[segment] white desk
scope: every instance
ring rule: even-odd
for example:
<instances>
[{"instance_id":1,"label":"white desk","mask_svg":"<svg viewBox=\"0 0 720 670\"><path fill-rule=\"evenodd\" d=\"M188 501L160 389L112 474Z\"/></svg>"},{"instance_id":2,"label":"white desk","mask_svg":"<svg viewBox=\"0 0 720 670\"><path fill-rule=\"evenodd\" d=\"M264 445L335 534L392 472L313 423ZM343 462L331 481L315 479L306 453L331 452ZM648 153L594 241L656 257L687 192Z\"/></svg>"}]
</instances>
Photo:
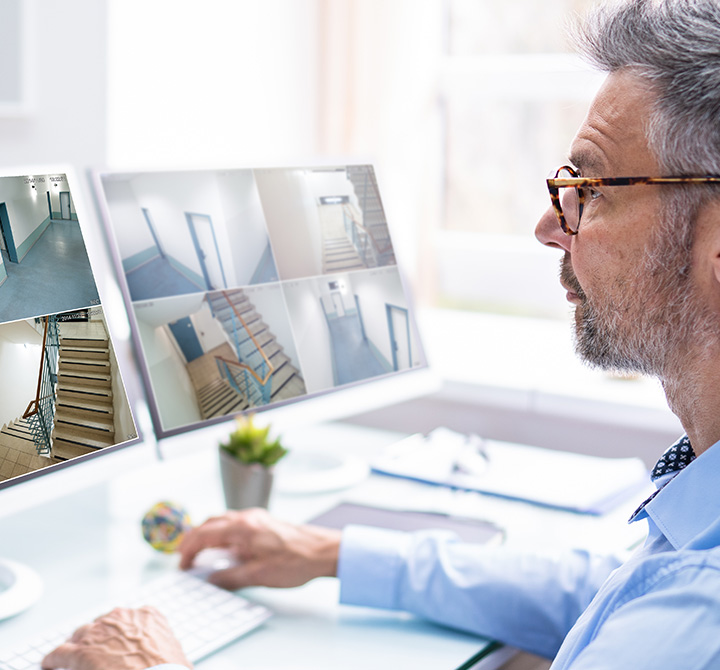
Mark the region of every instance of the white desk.
<instances>
[{"instance_id":1,"label":"white desk","mask_svg":"<svg viewBox=\"0 0 720 670\"><path fill-rule=\"evenodd\" d=\"M0 648L75 615L96 610L99 605L119 600L126 590L176 565L176 558L158 555L141 538L139 520L152 503L169 498L185 504L196 523L223 510L216 451L212 447L118 477L110 482L0 520L0 552L4 557L21 561L35 568L45 580L46 592L40 604L13 619L0 623ZM459 667L485 644L481 639L425 622L405 614L342 606L337 603L338 583L333 579L320 579L303 587L288 590L248 589L243 594L272 608L276 614L266 625L197 665L202 670L245 669L252 670L405 668L450 669ZM401 498L407 505L419 500L436 508L454 509L497 521L508 529L508 541L590 546L610 542L608 529L616 526L621 534L612 540L618 549L637 539L626 535L626 508L601 519L560 513L474 494L464 494L375 475L349 490L319 494L293 495L274 494L270 510L284 518L295 521L306 520L342 499L391 503ZM299 452L315 445L334 445L348 453L372 455L399 435L338 424L305 430L286 439Z\"/></svg>"}]
</instances>

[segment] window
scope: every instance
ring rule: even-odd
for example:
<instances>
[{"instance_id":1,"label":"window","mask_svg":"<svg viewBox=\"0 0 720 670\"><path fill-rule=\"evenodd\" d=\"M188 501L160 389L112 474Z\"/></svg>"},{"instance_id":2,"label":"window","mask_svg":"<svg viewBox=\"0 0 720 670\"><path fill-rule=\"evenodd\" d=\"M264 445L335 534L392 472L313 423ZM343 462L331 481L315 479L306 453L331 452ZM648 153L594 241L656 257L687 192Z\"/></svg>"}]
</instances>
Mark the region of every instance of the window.
<instances>
[{"instance_id":1,"label":"window","mask_svg":"<svg viewBox=\"0 0 720 670\"><path fill-rule=\"evenodd\" d=\"M603 77L589 71L565 46L563 24L572 12L584 12L593 0L514 0L510 3L485 0L348 0L320 0L319 119L319 150L329 155L356 155L375 163L403 265L413 273L418 298L425 304L539 315L567 314L567 307L557 283L557 255L541 248L531 235L537 218L550 204L543 180L551 168L564 160L570 141Z\"/></svg>"},{"instance_id":2,"label":"window","mask_svg":"<svg viewBox=\"0 0 720 670\"><path fill-rule=\"evenodd\" d=\"M164 164L292 165L307 161L322 163L374 162L397 247L403 250L402 264L413 274L419 299L424 303L540 315L568 312L557 282L556 255L541 248L531 236L536 219L549 203L543 181L549 170L564 159L569 142L600 80L567 51L562 26L572 12L584 12L594 0L511 0L276 0L272 3L215 2L204 9L213 29L201 34L193 30L198 18L188 4L165 0L151 11L141 0L114 0L110 4L109 163L123 165ZM157 59L157 35L162 33L163 58ZM194 48L188 51L186 34L193 34Z\"/></svg>"},{"instance_id":3,"label":"window","mask_svg":"<svg viewBox=\"0 0 720 670\"><path fill-rule=\"evenodd\" d=\"M445 50L440 71L440 93L443 135L441 221L437 235L437 302L441 305L545 315L568 312L556 279L557 256L542 249L533 238L534 223L549 204L544 178L553 166L562 161L602 77L592 71L567 49L563 24L571 14L587 11L589 0L555 0L543 3L525 0L508 3L450 0L446 1Z\"/></svg>"}]
</instances>

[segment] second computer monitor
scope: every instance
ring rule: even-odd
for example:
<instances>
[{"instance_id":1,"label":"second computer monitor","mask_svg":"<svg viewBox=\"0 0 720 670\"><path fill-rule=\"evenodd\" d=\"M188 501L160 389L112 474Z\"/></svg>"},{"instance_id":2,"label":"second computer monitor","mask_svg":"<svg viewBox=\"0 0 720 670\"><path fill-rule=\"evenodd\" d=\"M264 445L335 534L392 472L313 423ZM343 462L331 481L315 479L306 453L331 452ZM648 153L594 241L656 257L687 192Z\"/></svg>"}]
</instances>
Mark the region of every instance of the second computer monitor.
<instances>
[{"instance_id":1,"label":"second computer monitor","mask_svg":"<svg viewBox=\"0 0 720 670\"><path fill-rule=\"evenodd\" d=\"M4 169L0 175L0 439L0 489L5 489L81 462L90 461L136 442L138 436L116 353L116 345L95 272L101 261L88 245L88 223L82 210L80 184L68 167L52 166L32 169ZM66 493L71 489L58 487Z\"/></svg>"}]
</instances>

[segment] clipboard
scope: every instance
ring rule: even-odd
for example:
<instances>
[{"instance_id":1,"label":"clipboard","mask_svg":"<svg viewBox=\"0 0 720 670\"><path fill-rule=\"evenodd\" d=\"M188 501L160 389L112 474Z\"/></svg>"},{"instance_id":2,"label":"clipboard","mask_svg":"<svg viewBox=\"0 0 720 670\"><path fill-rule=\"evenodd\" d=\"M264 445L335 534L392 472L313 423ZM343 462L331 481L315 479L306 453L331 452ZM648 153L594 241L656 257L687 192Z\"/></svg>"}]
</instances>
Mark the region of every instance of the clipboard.
<instances>
[{"instance_id":1,"label":"clipboard","mask_svg":"<svg viewBox=\"0 0 720 670\"><path fill-rule=\"evenodd\" d=\"M438 428L427 435L415 434L393 444L371 464L373 472L456 489L474 491L547 507L600 516L649 486L648 470L639 458L608 458L541 448L527 445L471 437L443 428Z\"/></svg>"}]
</instances>

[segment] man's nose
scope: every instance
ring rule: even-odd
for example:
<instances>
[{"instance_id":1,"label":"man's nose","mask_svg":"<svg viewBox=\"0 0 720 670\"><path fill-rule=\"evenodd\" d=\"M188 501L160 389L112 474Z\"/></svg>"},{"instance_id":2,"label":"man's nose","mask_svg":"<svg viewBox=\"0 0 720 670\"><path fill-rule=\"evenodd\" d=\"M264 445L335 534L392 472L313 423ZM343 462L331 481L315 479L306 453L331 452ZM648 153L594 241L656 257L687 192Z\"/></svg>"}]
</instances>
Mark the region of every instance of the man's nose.
<instances>
[{"instance_id":1,"label":"man's nose","mask_svg":"<svg viewBox=\"0 0 720 670\"><path fill-rule=\"evenodd\" d=\"M573 236L565 234L560 226L557 217L553 208L549 207L541 217L536 226L535 235L539 242L549 247L562 249L569 253Z\"/></svg>"}]
</instances>

